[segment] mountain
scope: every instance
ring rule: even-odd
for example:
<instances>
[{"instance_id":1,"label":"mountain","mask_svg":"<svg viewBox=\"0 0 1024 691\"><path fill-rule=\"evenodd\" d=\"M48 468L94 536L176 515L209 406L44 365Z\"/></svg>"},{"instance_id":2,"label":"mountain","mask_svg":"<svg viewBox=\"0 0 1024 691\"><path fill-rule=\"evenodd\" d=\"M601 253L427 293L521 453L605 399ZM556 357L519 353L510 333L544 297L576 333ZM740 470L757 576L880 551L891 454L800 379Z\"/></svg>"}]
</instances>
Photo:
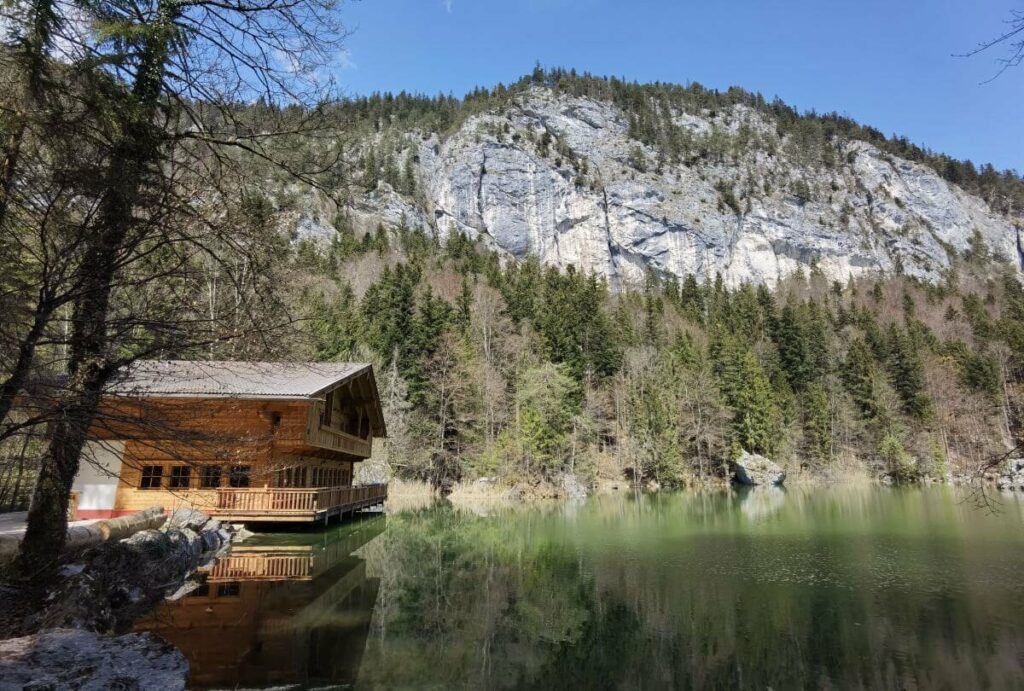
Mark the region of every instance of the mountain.
<instances>
[{"instance_id":1,"label":"mountain","mask_svg":"<svg viewBox=\"0 0 1024 691\"><path fill-rule=\"evenodd\" d=\"M473 93L464 100L380 96L345 105L349 125L362 134L353 147L360 176L359 192L350 197L354 222L360 225L407 223L444 237L461 232L517 259L536 254L546 264L575 267L606 276L614 287L640 281L649 268L664 275L712 277L720 273L727 284L775 283L794 270L816 266L837 281L875 270L937 281L956 256L980 247L1024 269L1023 184L1013 172L999 173L928 152L835 115L801 114L738 89L720 93L694 86L640 85L557 72L536 74L511 87ZM310 217L299 225L307 233L330 235L327 219Z\"/></svg>"}]
</instances>

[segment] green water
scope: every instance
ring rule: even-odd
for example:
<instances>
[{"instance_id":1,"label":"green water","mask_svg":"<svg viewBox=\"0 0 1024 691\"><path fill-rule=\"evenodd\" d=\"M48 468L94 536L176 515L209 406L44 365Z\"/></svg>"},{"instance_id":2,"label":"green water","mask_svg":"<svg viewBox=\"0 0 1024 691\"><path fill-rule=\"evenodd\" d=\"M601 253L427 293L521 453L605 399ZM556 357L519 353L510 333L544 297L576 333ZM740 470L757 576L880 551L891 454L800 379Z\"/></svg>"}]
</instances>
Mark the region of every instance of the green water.
<instances>
[{"instance_id":1,"label":"green water","mask_svg":"<svg viewBox=\"0 0 1024 691\"><path fill-rule=\"evenodd\" d=\"M157 628L193 658L193 685L223 687L297 684L299 688L352 685L356 688L667 688L1024 689L1024 503L1004 500L996 514L947 489L831 488L736 494L597 497L582 505L473 513L441 504L342 526L324 533L265 537L245 549L274 555L293 543L310 553L315 572L304 580L248 581L241 574L236 587L167 606ZM211 657L209 646L231 650Z\"/></svg>"}]
</instances>

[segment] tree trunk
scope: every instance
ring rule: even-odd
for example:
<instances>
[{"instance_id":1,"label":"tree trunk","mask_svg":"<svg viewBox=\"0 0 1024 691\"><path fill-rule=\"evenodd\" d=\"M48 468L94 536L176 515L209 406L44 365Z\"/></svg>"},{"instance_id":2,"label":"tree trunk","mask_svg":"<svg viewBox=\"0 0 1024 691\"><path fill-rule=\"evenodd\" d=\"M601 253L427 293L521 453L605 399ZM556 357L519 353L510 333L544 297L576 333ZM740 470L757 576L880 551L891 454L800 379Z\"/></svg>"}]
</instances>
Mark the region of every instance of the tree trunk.
<instances>
[{"instance_id":1,"label":"tree trunk","mask_svg":"<svg viewBox=\"0 0 1024 691\"><path fill-rule=\"evenodd\" d=\"M172 38L174 13L170 2L162 2L156 22L145 39L131 96L136 105L126 124L123 137L113 148L109 165L104 172L104 192L98 208L96 228L83 260L79 296L74 305L68 367L69 385L63 401L58 406L57 417L47 450L42 459L16 567L22 578L45 578L52 576L66 539L69 496L89 427L94 419L102 391L116 368L111 359L112 350L108 328L112 288L119 257L130 248L135 220L135 206L145 178L159 158L161 135L154 125L169 42Z\"/></svg>"},{"instance_id":2,"label":"tree trunk","mask_svg":"<svg viewBox=\"0 0 1024 691\"><path fill-rule=\"evenodd\" d=\"M92 382L83 382L60 408L47 450L42 457L28 515L26 533L21 543L16 568L23 578L44 578L50 575L65 544L70 491L79 466L79 458L89 426L94 416L102 383L98 387Z\"/></svg>"}]
</instances>

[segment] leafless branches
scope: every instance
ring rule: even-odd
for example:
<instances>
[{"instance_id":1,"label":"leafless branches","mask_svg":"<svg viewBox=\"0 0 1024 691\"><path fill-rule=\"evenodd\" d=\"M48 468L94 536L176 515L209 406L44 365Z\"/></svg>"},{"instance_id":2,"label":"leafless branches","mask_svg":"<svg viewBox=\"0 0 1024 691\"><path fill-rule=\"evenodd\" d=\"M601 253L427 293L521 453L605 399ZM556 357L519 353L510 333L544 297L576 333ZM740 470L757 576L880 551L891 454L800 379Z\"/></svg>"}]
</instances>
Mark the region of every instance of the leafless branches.
<instances>
[{"instance_id":1,"label":"leafless branches","mask_svg":"<svg viewBox=\"0 0 1024 691\"><path fill-rule=\"evenodd\" d=\"M13 317L0 325L0 440L21 434L42 422L50 422L47 449L42 453L22 559L23 574L47 566L63 538L67 496L85 439L109 411L99 403L114 372L140 357L249 356L277 352L293 321L280 298L281 243L260 207L247 202L272 173L315 187L320 173L337 163L327 145L320 160L293 156L288 138L316 136L322 129L319 104L332 95L327 66L347 33L338 21L335 0L102 0L96 3L24 0L5 9L7 43L0 52L0 76L10 88L0 96L0 229L0 301ZM31 403L31 413L15 421L9 414L18 396Z\"/></svg>"},{"instance_id":2,"label":"leafless branches","mask_svg":"<svg viewBox=\"0 0 1024 691\"><path fill-rule=\"evenodd\" d=\"M1021 64L1024 60L1024 10L1012 10L1010 18L1004 21L1005 27L1004 31L993 39L979 43L974 49L966 53L957 55L957 57L972 57L997 47L1004 47L1008 50L1005 56L997 59L998 69L994 75L982 83L992 82L1008 70Z\"/></svg>"}]
</instances>

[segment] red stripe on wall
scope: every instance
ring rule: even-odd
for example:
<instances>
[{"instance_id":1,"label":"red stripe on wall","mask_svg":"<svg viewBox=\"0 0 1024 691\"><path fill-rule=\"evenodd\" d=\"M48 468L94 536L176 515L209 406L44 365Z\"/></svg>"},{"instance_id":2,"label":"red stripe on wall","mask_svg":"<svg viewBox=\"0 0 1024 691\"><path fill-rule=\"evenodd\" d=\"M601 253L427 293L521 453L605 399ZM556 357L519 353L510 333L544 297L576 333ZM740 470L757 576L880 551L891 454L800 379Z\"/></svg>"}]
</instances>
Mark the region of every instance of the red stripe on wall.
<instances>
[{"instance_id":1,"label":"red stripe on wall","mask_svg":"<svg viewBox=\"0 0 1024 691\"><path fill-rule=\"evenodd\" d=\"M75 520L102 519L113 518L131 515L138 512L131 510L120 510L104 509L100 510L80 509L76 512Z\"/></svg>"}]
</instances>

